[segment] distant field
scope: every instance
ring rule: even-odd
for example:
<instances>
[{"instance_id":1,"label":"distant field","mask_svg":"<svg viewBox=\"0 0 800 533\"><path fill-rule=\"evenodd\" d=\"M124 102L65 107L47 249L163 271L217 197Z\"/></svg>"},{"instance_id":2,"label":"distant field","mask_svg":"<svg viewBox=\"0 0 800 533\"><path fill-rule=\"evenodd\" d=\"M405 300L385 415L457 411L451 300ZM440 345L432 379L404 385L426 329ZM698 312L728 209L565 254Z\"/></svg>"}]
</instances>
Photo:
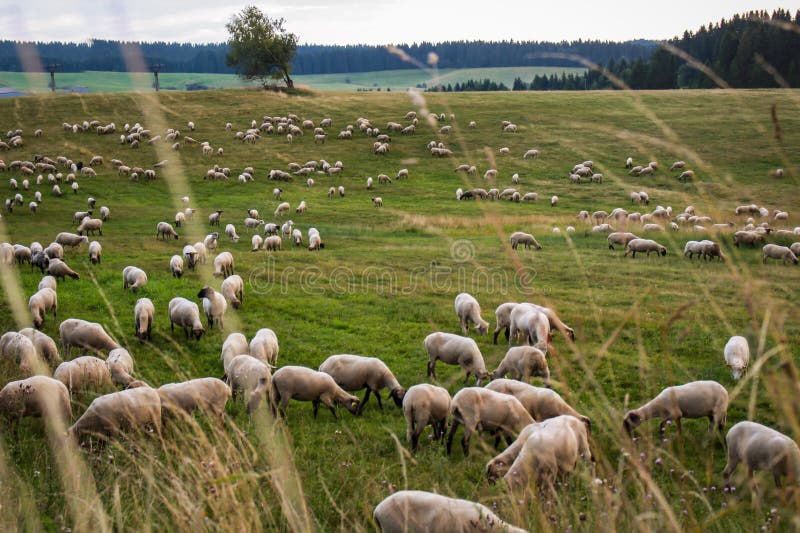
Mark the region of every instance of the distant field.
<instances>
[{"instance_id":1,"label":"distant field","mask_svg":"<svg viewBox=\"0 0 800 533\"><path fill-rule=\"evenodd\" d=\"M373 72L303 75L294 76L296 85L322 91L344 91L361 89L402 90L424 83L429 87L435 84L432 73L427 70L394 70ZM56 73L57 87L78 86L88 87L91 92L123 92L152 90L153 77L150 73L98 72L89 71L77 73ZM581 73L586 69L563 67L504 67L500 68L446 69L438 72L442 84L462 82L472 79L481 80L486 78L511 87L515 78L519 77L529 83L535 75ZM219 89L250 86L235 75L192 73L161 73L159 77L162 90L175 89L184 91L189 84L200 84ZM22 91L39 92L49 92L49 73L0 72L0 86L13 87Z\"/></svg>"}]
</instances>

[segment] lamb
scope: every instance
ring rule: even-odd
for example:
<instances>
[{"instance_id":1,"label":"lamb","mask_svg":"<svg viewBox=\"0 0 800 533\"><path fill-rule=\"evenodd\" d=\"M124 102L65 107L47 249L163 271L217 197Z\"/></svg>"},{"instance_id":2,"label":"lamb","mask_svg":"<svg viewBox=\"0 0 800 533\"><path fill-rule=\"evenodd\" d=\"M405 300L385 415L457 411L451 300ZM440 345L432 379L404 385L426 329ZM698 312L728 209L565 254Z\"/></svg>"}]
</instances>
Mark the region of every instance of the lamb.
<instances>
[{"instance_id":1,"label":"lamb","mask_svg":"<svg viewBox=\"0 0 800 533\"><path fill-rule=\"evenodd\" d=\"M625 257L632 253L634 258L636 253L646 253L649 258L649 252L655 252L665 257L667 251L665 247L652 240L638 238L629 241L626 247Z\"/></svg>"},{"instance_id":2,"label":"lamb","mask_svg":"<svg viewBox=\"0 0 800 533\"><path fill-rule=\"evenodd\" d=\"M291 399L312 402L314 417L316 418L320 402L328 407L335 418L338 418L334 406L334 401L342 404L353 414L357 414L360 402L358 398L349 394L339 387L330 375L307 368L298 366L284 366L277 370L272 377L272 394L275 403L283 414Z\"/></svg>"},{"instance_id":3,"label":"lamb","mask_svg":"<svg viewBox=\"0 0 800 533\"><path fill-rule=\"evenodd\" d=\"M532 376L539 376L543 378L545 385L549 387L549 382L550 374L545 354L540 350L536 348L528 346L510 347L497 369L490 376L491 380L505 377L506 374L510 375L512 379L518 380L528 383Z\"/></svg>"},{"instance_id":4,"label":"lamb","mask_svg":"<svg viewBox=\"0 0 800 533\"><path fill-rule=\"evenodd\" d=\"M183 258L179 255L173 255L170 259L169 265L170 271L172 276L180 279L183 273L184 263Z\"/></svg>"},{"instance_id":5,"label":"lamb","mask_svg":"<svg viewBox=\"0 0 800 533\"><path fill-rule=\"evenodd\" d=\"M371 200L374 206L377 207L381 207L383 206L382 199L381 197L372 197Z\"/></svg>"},{"instance_id":6,"label":"lamb","mask_svg":"<svg viewBox=\"0 0 800 533\"><path fill-rule=\"evenodd\" d=\"M71 417L71 409L68 389L60 381L46 376L37 375L21 380L8 382L0 391L0 413L14 423L25 416L43 417L46 423L57 420L56 425L68 423Z\"/></svg>"},{"instance_id":7,"label":"lamb","mask_svg":"<svg viewBox=\"0 0 800 533\"><path fill-rule=\"evenodd\" d=\"M58 304L56 291L49 288L44 288L39 290L29 298L29 310L33 317L33 324L36 329L40 329L44 322L46 313L52 310L54 320L57 316L57 310Z\"/></svg>"},{"instance_id":8,"label":"lamb","mask_svg":"<svg viewBox=\"0 0 800 533\"><path fill-rule=\"evenodd\" d=\"M213 329L214 322L218 324L220 329L223 329L223 315L227 308L227 302L224 296L209 286L205 286L198 292L197 297L203 299L202 303L204 312L207 317L208 325L209 329Z\"/></svg>"},{"instance_id":9,"label":"lamb","mask_svg":"<svg viewBox=\"0 0 800 533\"><path fill-rule=\"evenodd\" d=\"M516 250L519 244L523 244L525 249L529 249L532 245L536 250L541 250L542 246L538 243L533 235L526 233L518 231L511 234L509 239L511 244L512 249Z\"/></svg>"},{"instance_id":10,"label":"lamb","mask_svg":"<svg viewBox=\"0 0 800 533\"><path fill-rule=\"evenodd\" d=\"M225 299L234 309L238 309L240 307L243 300L243 293L244 283L241 277L237 275L231 275L224 279L221 286L221 291Z\"/></svg>"},{"instance_id":11,"label":"lamb","mask_svg":"<svg viewBox=\"0 0 800 533\"><path fill-rule=\"evenodd\" d=\"M123 284L123 289L129 289L133 291L136 291L147 284L148 280L146 273L140 268L133 266L127 266L122 270Z\"/></svg>"},{"instance_id":12,"label":"lamb","mask_svg":"<svg viewBox=\"0 0 800 533\"><path fill-rule=\"evenodd\" d=\"M473 531L502 531L512 533L521 533L525 531L503 521L488 508L481 504L467 500L452 498L424 491L401 490L387 497L375 507L373 518L382 533L402 533L408 531L456 531L460 532Z\"/></svg>"},{"instance_id":13,"label":"lamb","mask_svg":"<svg viewBox=\"0 0 800 533\"><path fill-rule=\"evenodd\" d=\"M10 360L19 365L20 371L24 374L30 374L41 373L39 367L42 364L38 357L38 353L33 341L27 336L16 332L11 331L4 333L0 339L0 359Z\"/></svg>"},{"instance_id":14,"label":"lamb","mask_svg":"<svg viewBox=\"0 0 800 533\"><path fill-rule=\"evenodd\" d=\"M470 338L442 332L435 332L425 338L424 343L429 359L427 367L427 375L436 379L436 361L440 360L446 364L459 365L466 373L465 381L469 379L470 375L474 374L476 378L476 384L480 386L481 381L489 377L483 358L476 342Z\"/></svg>"},{"instance_id":15,"label":"lamb","mask_svg":"<svg viewBox=\"0 0 800 533\"><path fill-rule=\"evenodd\" d=\"M112 382L116 385L126 387L131 384L134 380L132 376L134 362L129 352L123 348L118 348L111 351L105 362L111 377Z\"/></svg>"},{"instance_id":16,"label":"lamb","mask_svg":"<svg viewBox=\"0 0 800 533\"><path fill-rule=\"evenodd\" d=\"M155 308L151 300L147 298L141 298L135 303L134 312L135 336L141 340L150 340L155 311Z\"/></svg>"},{"instance_id":17,"label":"lamb","mask_svg":"<svg viewBox=\"0 0 800 533\"><path fill-rule=\"evenodd\" d=\"M640 239L635 234L627 232L616 232L612 233L607 236L608 245L608 249L615 250L614 245L626 246L631 240L636 239Z\"/></svg>"},{"instance_id":18,"label":"lamb","mask_svg":"<svg viewBox=\"0 0 800 533\"><path fill-rule=\"evenodd\" d=\"M63 346L65 357L71 359L71 351L73 346L94 352L109 351L120 347L118 343L108 335L101 324L90 322L80 319L71 318L62 321L59 327L59 337Z\"/></svg>"},{"instance_id":19,"label":"lamb","mask_svg":"<svg viewBox=\"0 0 800 533\"><path fill-rule=\"evenodd\" d=\"M389 394L399 408L403 405L403 398L406 391L400 384L386 364L378 358L345 354L329 356L321 365L319 371L330 375L339 387L346 391L356 391L366 388L364 399L360 403L357 411L360 415L372 392L375 396L380 409L383 409L380 390L384 388L389 389Z\"/></svg>"},{"instance_id":20,"label":"lamb","mask_svg":"<svg viewBox=\"0 0 800 533\"><path fill-rule=\"evenodd\" d=\"M509 348L519 333L524 333L526 343L531 344L546 354L550 335L550 321L546 314L542 312L540 308L532 304L523 303L515 306L510 313L509 338ZM535 337L536 343L532 344Z\"/></svg>"},{"instance_id":21,"label":"lamb","mask_svg":"<svg viewBox=\"0 0 800 533\"><path fill-rule=\"evenodd\" d=\"M478 302L474 297L467 293L459 293L455 299L455 310L460 322L463 334L467 336L470 321L475 324L476 330L481 335L488 333L489 323L483 320L481 316L480 306Z\"/></svg>"},{"instance_id":22,"label":"lamb","mask_svg":"<svg viewBox=\"0 0 800 533\"><path fill-rule=\"evenodd\" d=\"M748 478L752 478L752 472L762 470L771 470L776 487L781 487L781 478L786 476L791 484L797 485L800 480L800 449L794 440L778 431L754 422L742 421L733 426L726 435L726 441L728 452L728 461L723 473L726 483L739 463L744 463L747 471Z\"/></svg>"},{"instance_id":23,"label":"lamb","mask_svg":"<svg viewBox=\"0 0 800 533\"><path fill-rule=\"evenodd\" d=\"M487 389L506 394L510 394L518 399L535 420L539 422L562 415L569 415L581 420L589 428L591 423L589 418L580 414L572 407L556 392L549 388L541 388L516 380L503 378L492 380L486 387Z\"/></svg>"},{"instance_id":24,"label":"lamb","mask_svg":"<svg viewBox=\"0 0 800 533\"><path fill-rule=\"evenodd\" d=\"M161 400L156 390L149 387L139 387L101 396L95 399L80 418L69 429L69 434L73 439L85 434L99 437L104 440L117 435L123 430L139 430L150 424L156 433L160 435L161 429Z\"/></svg>"},{"instance_id":25,"label":"lamb","mask_svg":"<svg viewBox=\"0 0 800 533\"><path fill-rule=\"evenodd\" d=\"M772 244L768 244L762 247L762 260L763 264L766 264L768 258L780 260L783 265L788 261L796 265L798 264L798 258L789 247Z\"/></svg>"},{"instance_id":26,"label":"lamb","mask_svg":"<svg viewBox=\"0 0 800 533\"><path fill-rule=\"evenodd\" d=\"M229 252L225 251L216 256L213 263L214 269L213 277L227 277L234 274L234 262L232 254Z\"/></svg>"},{"instance_id":27,"label":"lamb","mask_svg":"<svg viewBox=\"0 0 800 533\"><path fill-rule=\"evenodd\" d=\"M195 267L197 260L198 253L196 248L191 245L185 245L182 251L183 255L187 262L190 270L195 270Z\"/></svg>"},{"instance_id":28,"label":"lamb","mask_svg":"<svg viewBox=\"0 0 800 533\"><path fill-rule=\"evenodd\" d=\"M56 237L55 242L62 246L77 247L84 243L88 243L88 237L74 234L67 232L60 232Z\"/></svg>"},{"instance_id":29,"label":"lamb","mask_svg":"<svg viewBox=\"0 0 800 533\"><path fill-rule=\"evenodd\" d=\"M65 361L58 366L54 372L53 377L61 382L66 386L70 393L91 391L95 392L110 389L112 386L112 378L109 369L104 360L91 356L81 356L69 361Z\"/></svg>"},{"instance_id":30,"label":"lamb","mask_svg":"<svg viewBox=\"0 0 800 533\"><path fill-rule=\"evenodd\" d=\"M674 421L680 434L681 430L681 417L694 418L709 417L709 431L716 427L721 430L725 426L728 402L728 394L725 388L715 381L695 381L683 385L667 387L652 400L644 405L627 413L624 420L624 427L629 434L644 421L653 418L662 418L661 427L662 432L667 421Z\"/></svg>"},{"instance_id":31,"label":"lamb","mask_svg":"<svg viewBox=\"0 0 800 533\"><path fill-rule=\"evenodd\" d=\"M41 360L54 364L61 361L56 344L51 337L33 328L24 328L17 333L28 338L33 343L36 353Z\"/></svg>"},{"instance_id":32,"label":"lamb","mask_svg":"<svg viewBox=\"0 0 800 533\"><path fill-rule=\"evenodd\" d=\"M231 397L231 388L224 382L214 377L205 377L178 383L171 383L163 385L156 390L161 400L163 411L172 413L181 412L188 414L198 411L213 415L221 421L225 406Z\"/></svg>"},{"instance_id":33,"label":"lamb","mask_svg":"<svg viewBox=\"0 0 800 533\"><path fill-rule=\"evenodd\" d=\"M727 342L724 349L724 358L726 365L731 370L733 379L737 382L746 371L749 363L750 356L749 345L747 339L741 336L733 336Z\"/></svg>"},{"instance_id":34,"label":"lamb","mask_svg":"<svg viewBox=\"0 0 800 533\"><path fill-rule=\"evenodd\" d=\"M169 237L173 237L176 241L179 237L172 226L168 223L163 221L157 224L157 239L162 237L165 241Z\"/></svg>"},{"instance_id":35,"label":"lamb","mask_svg":"<svg viewBox=\"0 0 800 533\"><path fill-rule=\"evenodd\" d=\"M277 337L273 330L266 328L260 328L250 342L248 353L254 357L270 365L276 365L279 353L279 345Z\"/></svg>"},{"instance_id":36,"label":"lamb","mask_svg":"<svg viewBox=\"0 0 800 533\"><path fill-rule=\"evenodd\" d=\"M459 425L464 425L464 434L462 438L462 449L465 456L469 455L469 441L473 433L487 431L494 433L499 441L499 433L504 434L509 444L525 426L532 424L534 420L525 408L515 397L479 387L466 387L454 395L450 407L450 420L451 426L447 440L447 455L451 453L452 442Z\"/></svg>"},{"instance_id":37,"label":"lamb","mask_svg":"<svg viewBox=\"0 0 800 533\"><path fill-rule=\"evenodd\" d=\"M101 244L97 241L92 241L89 245L89 256L91 264L99 264L101 261L102 252L102 248Z\"/></svg>"},{"instance_id":38,"label":"lamb","mask_svg":"<svg viewBox=\"0 0 800 533\"><path fill-rule=\"evenodd\" d=\"M449 412L451 400L449 392L444 388L429 384L418 384L409 388L403 397L402 406L407 426L407 440L411 445L413 453L417 450L419 438L425 427L430 424L434 431L434 440L444 441L447 418Z\"/></svg>"},{"instance_id":39,"label":"lamb","mask_svg":"<svg viewBox=\"0 0 800 533\"><path fill-rule=\"evenodd\" d=\"M234 243L239 241L240 239L233 224L227 224L225 230L225 232L228 238Z\"/></svg>"},{"instance_id":40,"label":"lamb","mask_svg":"<svg viewBox=\"0 0 800 533\"><path fill-rule=\"evenodd\" d=\"M182 297L176 297L169 301L168 313L170 320L171 331L174 335L174 327L176 324L184 329L186 339L188 339L190 334L190 329L192 334L198 341L204 332L200 318L198 305Z\"/></svg>"}]
</instances>

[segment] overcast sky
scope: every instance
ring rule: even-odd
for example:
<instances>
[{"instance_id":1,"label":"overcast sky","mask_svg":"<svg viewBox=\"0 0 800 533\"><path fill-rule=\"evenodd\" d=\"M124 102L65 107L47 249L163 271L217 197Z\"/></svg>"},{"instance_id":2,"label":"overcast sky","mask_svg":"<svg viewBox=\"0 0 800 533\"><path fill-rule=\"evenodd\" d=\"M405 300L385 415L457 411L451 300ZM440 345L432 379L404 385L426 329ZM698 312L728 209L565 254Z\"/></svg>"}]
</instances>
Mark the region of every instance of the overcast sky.
<instances>
[{"instance_id":1,"label":"overcast sky","mask_svg":"<svg viewBox=\"0 0 800 533\"><path fill-rule=\"evenodd\" d=\"M453 40L500 40L504 39L557 41L582 39L625 40L639 38L664 39L679 35L686 29L696 29L701 25L750 10L784 8L796 11L800 5L797 1L716 0L556 0L545 2L534 0L505 0L485 1L463 0L279 0L272 2L246 2L227 0L4 0L6 7L0 8L0 39L58 41L85 41L92 38L147 41L218 42L226 40L225 22L249 3L255 4L271 17L284 17L289 30L295 32L303 44L385 44Z\"/></svg>"}]
</instances>

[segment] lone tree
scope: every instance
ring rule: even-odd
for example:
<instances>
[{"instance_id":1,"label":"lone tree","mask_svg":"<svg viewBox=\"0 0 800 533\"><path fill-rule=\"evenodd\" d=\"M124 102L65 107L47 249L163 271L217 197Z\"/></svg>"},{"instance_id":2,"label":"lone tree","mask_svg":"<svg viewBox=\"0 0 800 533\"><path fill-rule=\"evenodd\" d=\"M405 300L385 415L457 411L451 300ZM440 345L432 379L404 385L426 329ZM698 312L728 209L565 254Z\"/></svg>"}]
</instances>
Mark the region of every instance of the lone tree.
<instances>
[{"instance_id":1,"label":"lone tree","mask_svg":"<svg viewBox=\"0 0 800 533\"><path fill-rule=\"evenodd\" d=\"M234 69L243 78L249 80L259 80L263 87L267 87L269 79L283 79L288 88L293 88L293 81L290 76L290 62L296 52L298 37L284 29L284 19L270 19L258 8L252 5L246 7L239 13L233 16L226 26L230 36L228 41L229 51L226 57L226 64Z\"/></svg>"}]
</instances>

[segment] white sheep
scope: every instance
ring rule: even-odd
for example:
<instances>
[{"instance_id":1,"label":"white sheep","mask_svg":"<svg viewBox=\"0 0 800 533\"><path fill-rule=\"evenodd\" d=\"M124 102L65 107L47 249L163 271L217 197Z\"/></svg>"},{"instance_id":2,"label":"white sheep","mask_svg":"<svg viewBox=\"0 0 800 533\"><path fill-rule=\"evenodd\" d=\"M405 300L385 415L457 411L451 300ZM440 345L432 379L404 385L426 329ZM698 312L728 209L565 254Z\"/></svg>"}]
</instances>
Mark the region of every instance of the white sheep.
<instances>
[{"instance_id":1,"label":"white sheep","mask_svg":"<svg viewBox=\"0 0 800 533\"><path fill-rule=\"evenodd\" d=\"M228 363L225 369L226 373L226 381L232 392L234 399L239 392L244 394L248 404L248 412L252 413L257 409L263 399L272 397L271 387L272 375L268 364L247 354L241 354L232 358Z\"/></svg>"},{"instance_id":2,"label":"white sheep","mask_svg":"<svg viewBox=\"0 0 800 533\"><path fill-rule=\"evenodd\" d=\"M218 324L220 329L223 329L223 316L227 308L227 302L224 296L209 286L205 286L198 292L197 297L202 299L203 310L207 318L209 329L213 329L214 323Z\"/></svg>"},{"instance_id":3,"label":"white sheep","mask_svg":"<svg viewBox=\"0 0 800 533\"><path fill-rule=\"evenodd\" d=\"M242 333L235 332L228 335L222 346L220 358L224 369L226 373L230 362L236 356L249 353L249 347L246 338Z\"/></svg>"},{"instance_id":4,"label":"white sheep","mask_svg":"<svg viewBox=\"0 0 800 533\"><path fill-rule=\"evenodd\" d=\"M638 239L639 237L632 233L626 232L614 232L607 235L608 248L615 251L614 245L626 246L630 241L634 239Z\"/></svg>"},{"instance_id":5,"label":"white sheep","mask_svg":"<svg viewBox=\"0 0 800 533\"><path fill-rule=\"evenodd\" d=\"M64 384L57 380L46 376L36 375L26 379L8 382L0 391L0 413L7 419L13 422L28 416L44 418L46 425L57 420L56 425L68 423L71 417L71 410L69 393Z\"/></svg>"},{"instance_id":6,"label":"white sheep","mask_svg":"<svg viewBox=\"0 0 800 533\"><path fill-rule=\"evenodd\" d=\"M468 387L462 389L453 396L450 407L450 429L447 439L447 455L451 453L452 442L459 425L464 425L464 434L461 442L463 452L465 456L469 454L469 442L472 434L487 431L494 433L498 441L502 432L510 444L520 431L526 426L533 423L533 419L526 409L515 397L479 387Z\"/></svg>"},{"instance_id":7,"label":"white sheep","mask_svg":"<svg viewBox=\"0 0 800 533\"><path fill-rule=\"evenodd\" d=\"M226 236L233 242L238 242L240 239L233 224L227 224L225 230Z\"/></svg>"},{"instance_id":8,"label":"white sheep","mask_svg":"<svg viewBox=\"0 0 800 533\"><path fill-rule=\"evenodd\" d=\"M478 334L484 335L488 333L489 323L482 319L480 306L478 302L472 295L462 292L456 296L454 304L456 313L458 318L464 335L467 335L470 322L474 324Z\"/></svg>"},{"instance_id":9,"label":"white sheep","mask_svg":"<svg viewBox=\"0 0 800 533\"><path fill-rule=\"evenodd\" d=\"M214 225L218 226L220 225L221 215L223 211L221 210L217 210L209 214L208 219L209 221L209 225L214 226Z\"/></svg>"},{"instance_id":10,"label":"white sheep","mask_svg":"<svg viewBox=\"0 0 800 533\"><path fill-rule=\"evenodd\" d=\"M726 435L726 441L728 452L728 461L723 473L726 483L739 463L744 463L746 467L748 478L752 478L753 471L766 470L771 471L776 487L781 487L781 478L786 476L791 484L796 485L800 480L800 449L794 440L778 431L754 422L742 421L733 426Z\"/></svg>"},{"instance_id":11,"label":"white sheep","mask_svg":"<svg viewBox=\"0 0 800 533\"><path fill-rule=\"evenodd\" d=\"M469 379L470 375L474 373L479 387L481 381L489 377L483 358L476 342L470 338L442 332L435 332L425 338L424 343L429 359L427 367L427 375L436 379L436 363L438 359L447 364L458 365L467 373L465 381Z\"/></svg>"},{"instance_id":12,"label":"white sheep","mask_svg":"<svg viewBox=\"0 0 800 533\"><path fill-rule=\"evenodd\" d=\"M635 258L635 253L646 253L649 258L649 252L655 252L661 256L665 256L667 252L666 248L655 241L648 239L637 238L628 242L624 256L626 257L630 254Z\"/></svg>"},{"instance_id":13,"label":"white sheep","mask_svg":"<svg viewBox=\"0 0 800 533\"><path fill-rule=\"evenodd\" d=\"M196 411L212 415L221 420L226 404L231 397L231 388L224 382L214 377L205 377L178 383L171 383L163 385L156 390L161 400L163 413L181 413L190 414Z\"/></svg>"},{"instance_id":14,"label":"white sheep","mask_svg":"<svg viewBox=\"0 0 800 533\"><path fill-rule=\"evenodd\" d=\"M554 194L551 198L551 207L553 207L557 206L559 199L559 197L555 195Z\"/></svg>"},{"instance_id":15,"label":"white sheep","mask_svg":"<svg viewBox=\"0 0 800 533\"><path fill-rule=\"evenodd\" d=\"M232 254L226 251L220 253L215 257L213 262L214 270L213 277L227 277L234 274L234 262Z\"/></svg>"},{"instance_id":16,"label":"white sheep","mask_svg":"<svg viewBox=\"0 0 800 533\"><path fill-rule=\"evenodd\" d=\"M509 239L511 244L512 249L516 250L519 245L522 244L524 245L525 249L529 249L532 245L536 250L541 250L542 246L538 242L533 235L524 232L519 231L512 233Z\"/></svg>"},{"instance_id":17,"label":"white sheep","mask_svg":"<svg viewBox=\"0 0 800 533\"><path fill-rule=\"evenodd\" d=\"M123 430L138 431L145 430L149 424L159 436L161 431L161 400L157 392L149 387L139 387L101 396L94 399L82 416L69 429L69 434L73 439L85 434L103 439L118 435Z\"/></svg>"},{"instance_id":18,"label":"white sheep","mask_svg":"<svg viewBox=\"0 0 800 533\"><path fill-rule=\"evenodd\" d=\"M148 298L140 298L136 303L134 309L134 316L135 336L141 340L151 340L151 331L154 319L155 309L153 302Z\"/></svg>"},{"instance_id":19,"label":"white sheep","mask_svg":"<svg viewBox=\"0 0 800 533\"><path fill-rule=\"evenodd\" d=\"M408 389L403 398L402 405L407 427L406 437L415 452L418 446L419 437L426 426L432 425L434 433L434 439L443 442L451 400L449 392L444 388L429 384L417 384Z\"/></svg>"},{"instance_id":20,"label":"white sheep","mask_svg":"<svg viewBox=\"0 0 800 533\"><path fill-rule=\"evenodd\" d=\"M653 418L662 418L661 427L662 432L667 421L673 421L681 433L681 418L709 418L709 431L716 427L723 430L726 421L728 401L728 394L725 388L715 381L695 381L683 385L667 387L652 400L642 406L627 413L624 420L624 427L629 434L644 421Z\"/></svg>"},{"instance_id":21,"label":"white sheep","mask_svg":"<svg viewBox=\"0 0 800 533\"><path fill-rule=\"evenodd\" d=\"M338 386L332 377L326 373L299 366L283 366L272 375L272 394L275 403L283 415L291 399L302 401L311 401L313 406L313 413L316 418L320 403L328 407L335 418L338 418L334 406L334 402L342 404L353 414L357 414L360 402L358 398L348 393Z\"/></svg>"},{"instance_id":22,"label":"white sheep","mask_svg":"<svg viewBox=\"0 0 800 533\"><path fill-rule=\"evenodd\" d=\"M35 328L40 329L44 322L46 313L52 310L54 320L57 316L58 300L56 291L50 288L40 289L29 298L29 310L33 318L33 323Z\"/></svg>"},{"instance_id":23,"label":"white sheep","mask_svg":"<svg viewBox=\"0 0 800 533\"><path fill-rule=\"evenodd\" d=\"M92 241L89 245L89 256L91 264L97 264L101 263L102 252L102 248L101 244L97 241Z\"/></svg>"},{"instance_id":24,"label":"white sheep","mask_svg":"<svg viewBox=\"0 0 800 533\"><path fill-rule=\"evenodd\" d=\"M88 237L82 236L67 232L60 232L56 237L55 242L62 246L77 247L84 243L89 243Z\"/></svg>"},{"instance_id":25,"label":"white sheep","mask_svg":"<svg viewBox=\"0 0 800 533\"><path fill-rule=\"evenodd\" d=\"M162 221L157 224L157 239L162 237L165 241L169 236L176 240L179 238L173 227L169 223Z\"/></svg>"},{"instance_id":26,"label":"white sheep","mask_svg":"<svg viewBox=\"0 0 800 533\"><path fill-rule=\"evenodd\" d=\"M550 374L545 353L534 347L528 346L510 347L495 371L491 373L490 379L495 380L510 375L512 379L528 383L532 376L539 376L543 378L546 386L549 386L549 382Z\"/></svg>"},{"instance_id":27,"label":"white sheep","mask_svg":"<svg viewBox=\"0 0 800 533\"><path fill-rule=\"evenodd\" d=\"M375 507L373 518L382 533L401 533L413 531L448 532L487 531L502 531L510 533L522 533L526 531L505 522L489 509L480 503L438 495L430 492L402 490L387 497Z\"/></svg>"},{"instance_id":28,"label":"white sheep","mask_svg":"<svg viewBox=\"0 0 800 533\"><path fill-rule=\"evenodd\" d=\"M200 320L199 308L195 303L181 297L177 297L170 300L168 308L168 314L170 321L171 332L174 334L174 327L176 324L184 329L185 337L189 338L190 332L198 341L204 332L203 326Z\"/></svg>"},{"instance_id":29,"label":"white sheep","mask_svg":"<svg viewBox=\"0 0 800 533\"><path fill-rule=\"evenodd\" d=\"M148 280L146 273L140 268L133 266L127 266L122 270L123 284L123 289L128 289L135 291L147 284Z\"/></svg>"},{"instance_id":30,"label":"white sheep","mask_svg":"<svg viewBox=\"0 0 800 533\"><path fill-rule=\"evenodd\" d=\"M389 395L394 401L398 407L402 406L405 391L386 364L378 358L346 354L329 356L320 366L318 370L330 375L339 386L346 391L351 392L366 389L364 399L359 403L358 413L360 414L369 398L371 393L375 395L380 409L383 409L380 390L384 388L389 389Z\"/></svg>"},{"instance_id":31,"label":"white sheep","mask_svg":"<svg viewBox=\"0 0 800 533\"><path fill-rule=\"evenodd\" d=\"M127 386L135 379L132 376L134 362L129 352L123 348L118 348L111 351L105 362L110 374L112 382L116 385Z\"/></svg>"},{"instance_id":32,"label":"white sheep","mask_svg":"<svg viewBox=\"0 0 800 533\"><path fill-rule=\"evenodd\" d=\"M548 343L550 339L550 319L539 307L532 304L522 303L515 306L510 313L509 338L509 347L515 341L519 333L524 334L524 339L526 344L530 344L546 353L548 348Z\"/></svg>"},{"instance_id":33,"label":"white sheep","mask_svg":"<svg viewBox=\"0 0 800 533\"><path fill-rule=\"evenodd\" d=\"M20 371L24 374L32 374L41 373L39 366L42 364L34 342L27 336L17 332L9 331L0 337L0 359L8 360L19 366Z\"/></svg>"},{"instance_id":34,"label":"white sheep","mask_svg":"<svg viewBox=\"0 0 800 533\"><path fill-rule=\"evenodd\" d=\"M763 264L766 264L768 258L780 260L782 264L786 264L787 261L797 265L798 263L798 258L789 247L772 244L768 244L762 247L762 258Z\"/></svg>"},{"instance_id":35,"label":"white sheep","mask_svg":"<svg viewBox=\"0 0 800 533\"><path fill-rule=\"evenodd\" d=\"M279 353L279 345L277 337L274 331L268 328L260 328L250 342L248 353L254 357L270 365L276 365Z\"/></svg>"},{"instance_id":36,"label":"white sheep","mask_svg":"<svg viewBox=\"0 0 800 533\"><path fill-rule=\"evenodd\" d=\"M61 322L59 329L59 337L63 346L64 352L67 359L71 358L71 351L73 346L94 352L108 351L120 347L118 343L106 333L101 324L89 322L81 319L70 318Z\"/></svg>"},{"instance_id":37,"label":"white sheep","mask_svg":"<svg viewBox=\"0 0 800 533\"><path fill-rule=\"evenodd\" d=\"M61 361L56 344L51 337L33 328L24 328L17 333L26 337L33 343L36 353L41 360L54 364Z\"/></svg>"},{"instance_id":38,"label":"white sheep","mask_svg":"<svg viewBox=\"0 0 800 533\"><path fill-rule=\"evenodd\" d=\"M91 356L83 356L61 363L54 372L53 377L63 383L71 393L91 391L94 392L110 389L112 385L112 378L109 369L104 360Z\"/></svg>"},{"instance_id":39,"label":"white sheep","mask_svg":"<svg viewBox=\"0 0 800 533\"><path fill-rule=\"evenodd\" d=\"M741 336L734 336L729 339L724 348L724 358L726 366L731 370L733 379L738 381L742 375L746 372L749 363L750 355L749 345L747 339Z\"/></svg>"},{"instance_id":40,"label":"white sheep","mask_svg":"<svg viewBox=\"0 0 800 533\"><path fill-rule=\"evenodd\" d=\"M501 393L512 395L518 399L535 420L539 422L562 415L570 415L579 419L589 428L591 423L589 418L579 413L571 406L556 392L549 388L536 387L518 380L501 378L492 380L485 388Z\"/></svg>"},{"instance_id":41,"label":"white sheep","mask_svg":"<svg viewBox=\"0 0 800 533\"><path fill-rule=\"evenodd\" d=\"M281 202L276 208L274 212L274 216L277 218L281 216L286 213L290 212L290 204L287 202Z\"/></svg>"}]
</instances>

